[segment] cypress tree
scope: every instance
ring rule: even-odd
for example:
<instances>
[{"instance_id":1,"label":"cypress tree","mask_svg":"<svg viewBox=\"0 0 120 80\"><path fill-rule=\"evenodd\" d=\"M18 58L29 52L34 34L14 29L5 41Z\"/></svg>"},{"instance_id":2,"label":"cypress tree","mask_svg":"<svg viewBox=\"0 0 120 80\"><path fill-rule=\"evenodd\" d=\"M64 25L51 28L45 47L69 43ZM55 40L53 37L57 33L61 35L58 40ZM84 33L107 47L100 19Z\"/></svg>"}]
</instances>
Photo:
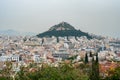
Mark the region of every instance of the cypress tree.
<instances>
[{"instance_id":1,"label":"cypress tree","mask_svg":"<svg viewBox=\"0 0 120 80\"><path fill-rule=\"evenodd\" d=\"M100 63L99 62L98 57L98 53L96 53L96 64Z\"/></svg>"},{"instance_id":2,"label":"cypress tree","mask_svg":"<svg viewBox=\"0 0 120 80\"><path fill-rule=\"evenodd\" d=\"M98 53L96 53L96 62L94 59L94 55L92 58L92 67L90 75L90 80L99 80L99 66L98 57Z\"/></svg>"},{"instance_id":3,"label":"cypress tree","mask_svg":"<svg viewBox=\"0 0 120 80\"><path fill-rule=\"evenodd\" d=\"M78 41L77 36L75 36L75 40Z\"/></svg>"},{"instance_id":4,"label":"cypress tree","mask_svg":"<svg viewBox=\"0 0 120 80\"><path fill-rule=\"evenodd\" d=\"M90 57L92 57L92 52L90 50Z\"/></svg>"},{"instance_id":5,"label":"cypress tree","mask_svg":"<svg viewBox=\"0 0 120 80\"><path fill-rule=\"evenodd\" d=\"M67 37L68 42L69 40L68 35Z\"/></svg>"},{"instance_id":6,"label":"cypress tree","mask_svg":"<svg viewBox=\"0 0 120 80\"><path fill-rule=\"evenodd\" d=\"M44 43L44 39L42 37L42 45Z\"/></svg>"},{"instance_id":7,"label":"cypress tree","mask_svg":"<svg viewBox=\"0 0 120 80\"><path fill-rule=\"evenodd\" d=\"M59 43L59 38L57 36L57 43Z\"/></svg>"},{"instance_id":8,"label":"cypress tree","mask_svg":"<svg viewBox=\"0 0 120 80\"><path fill-rule=\"evenodd\" d=\"M89 63L88 62L88 56L86 52L85 57L85 64Z\"/></svg>"},{"instance_id":9,"label":"cypress tree","mask_svg":"<svg viewBox=\"0 0 120 80\"><path fill-rule=\"evenodd\" d=\"M98 57L98 53L96 53L96 65L95 63L96 69L96 76L98 79L99 80L99 62Z\"/></svg>"},{"instance_id":10,"label":"cypress tree","mask_svg":"<svg viewBox=\"0 0 120 80\"><path fill-rule=\"evenodd\" d=\"M90 80L95 80L95 78L93 77L95 77L94 64L94 57L92 57L92 69L90 75Z\"/></svg>"}]
</instances>

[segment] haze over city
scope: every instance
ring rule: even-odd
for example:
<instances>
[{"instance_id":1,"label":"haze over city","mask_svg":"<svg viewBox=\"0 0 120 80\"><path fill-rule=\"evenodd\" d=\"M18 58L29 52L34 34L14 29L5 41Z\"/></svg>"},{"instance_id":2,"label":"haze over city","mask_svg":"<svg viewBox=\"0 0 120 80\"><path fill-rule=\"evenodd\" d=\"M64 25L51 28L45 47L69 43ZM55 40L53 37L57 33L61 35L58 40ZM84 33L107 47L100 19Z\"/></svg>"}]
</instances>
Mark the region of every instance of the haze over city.
<instances>
[{"instance_id":1,"label":"haze over city","mask_svg":"<svg viewBox=\"0 0 120 80\"><path fill-rule=\"evenodd\" d=\"M75 28L89 33L93 33L98 35L102 35L114 37L119 37L120 39L120 30L119 32L120 26L120 1L118 0L76 0L0 0L0 30L4 30L11 29L19 31L30 32L40 33L45 31L49 29L50 27L63 21L67 22L74 26Z\"/></svg>"},{"instance_id":2,"label":"haze over city","mask_svg":"<svg viewBox=\"0 0 120 80\"><path fill-rule=\"evenodd\" d=\"M120 80L120 0L0 0L0 80Z\"/></svg>"}]
</instances>

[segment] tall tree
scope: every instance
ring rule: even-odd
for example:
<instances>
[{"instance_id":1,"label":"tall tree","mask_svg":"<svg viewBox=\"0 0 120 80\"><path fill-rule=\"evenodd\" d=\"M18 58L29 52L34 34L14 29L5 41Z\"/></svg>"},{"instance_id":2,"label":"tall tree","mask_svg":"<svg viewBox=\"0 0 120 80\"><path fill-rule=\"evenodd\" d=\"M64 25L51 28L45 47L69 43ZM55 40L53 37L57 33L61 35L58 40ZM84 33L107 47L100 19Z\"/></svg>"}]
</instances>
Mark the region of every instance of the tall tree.
<instances>
[{"instance_id":1,"label":"tall tree","mask_svg":"<svg viewBox=\"0 0 120 80\"><path fill-rule=\"evenodd\" d=\"M96 62L94 59L95 57L93 55L92 60L92 67L90 75L90 80L99 80L99 66L98 57L98 53L96 53Z\"/></svg>"},{"instance_id":2,"label":"tall tree","mask_svg":"<svg viewBox=\"0 0 120 80\"><path fill-rule=\"evenodd\" d=\"M44 39L42 37L42 43L41 44L45 43L44 42Z\"/></svg>"},{"instance_id":3,"label":"tall tree","mask_svg":"<svg viewBox=\"0 0 120 80\"><path fill-rule=\"evenodd\" d=\"M55 37L57 38L57 43L59 43L59 37Z\"/></svg>"},{"instance_id":4,"label":"tall tree","mask_svg":"<svg viewBox=\"0 0 120 80\"><path fill-rule=\"evenodd\" d=\"M90 57L92 57L92 52L90 50Z\"/></svg>"},{"instance_id":5,"label":"tall tree","mask_svg":"<svg viewBox=\"0 0 120 80\"><path fill-rule=\"evenodd\" d=\"M89 63L88 62L88 56L86 52L85 57L85 64Z\"/></svg>"}]
</instances>

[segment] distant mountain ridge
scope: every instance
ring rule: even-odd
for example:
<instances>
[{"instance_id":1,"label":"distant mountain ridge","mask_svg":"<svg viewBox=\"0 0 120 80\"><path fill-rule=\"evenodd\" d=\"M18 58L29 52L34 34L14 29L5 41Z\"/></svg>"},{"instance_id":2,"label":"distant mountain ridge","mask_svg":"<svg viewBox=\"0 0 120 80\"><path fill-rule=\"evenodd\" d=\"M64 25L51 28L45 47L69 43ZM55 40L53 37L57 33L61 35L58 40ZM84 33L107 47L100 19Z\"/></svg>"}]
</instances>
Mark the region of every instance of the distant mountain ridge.
<instances>
[{"instance_id":1,"label":"distant mountain ridge","mask_svg":"<svg viewBox=\"0 0 120 80\"><path fill-rule=\"evenodd\" d=\"M83 32L79 30L77 30L72 26L66 22L62 22L58 24L51 27L48 31L41 33L36 36L41 37L53 37L51 36L59 37L72 36L78 37L85 36L89 39L90 39L93 37L91 36L87 33Z\"/></svg>"},{"instance_id":2,"label":"distant mountain ridge","mask_svg":"<svg viewBox=\"0 0 120 80\"><path fill-rule=\"evenodd\" d=\"M30 36L35 35L37 35L35 33L31 32L23 32L17 31L10 29L6 30L0 30L0 35L7 35L12 36L16 36L23 35L21 36L25 35L23 36L28 35L32 35Z\"/></svg>"}]
</instances>

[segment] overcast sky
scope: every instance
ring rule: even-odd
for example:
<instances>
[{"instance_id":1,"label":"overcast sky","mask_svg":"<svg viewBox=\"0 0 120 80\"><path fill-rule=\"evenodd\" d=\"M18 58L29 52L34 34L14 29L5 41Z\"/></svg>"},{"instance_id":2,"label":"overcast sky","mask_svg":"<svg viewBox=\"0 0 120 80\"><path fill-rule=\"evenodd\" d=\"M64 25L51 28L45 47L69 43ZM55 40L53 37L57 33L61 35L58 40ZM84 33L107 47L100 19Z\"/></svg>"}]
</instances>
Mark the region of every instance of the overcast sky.
<instances>
[{"instance_id":1,"label":"overcast sky","mask_svg":"<svg viewBox=\"0 0 120 80\"><path fill-rule=\"evenodd\" d=\"M32 32L40 33L45 31L49 29L50 27L63 21L67 22L74 26L77 29L79 29L86 32L93 33L100 35L112 36L113 37L119 37L120 39L120 0L0 0L0 30L4 30L11 29L19 31Z\"/></svg>"}]
</instances>

